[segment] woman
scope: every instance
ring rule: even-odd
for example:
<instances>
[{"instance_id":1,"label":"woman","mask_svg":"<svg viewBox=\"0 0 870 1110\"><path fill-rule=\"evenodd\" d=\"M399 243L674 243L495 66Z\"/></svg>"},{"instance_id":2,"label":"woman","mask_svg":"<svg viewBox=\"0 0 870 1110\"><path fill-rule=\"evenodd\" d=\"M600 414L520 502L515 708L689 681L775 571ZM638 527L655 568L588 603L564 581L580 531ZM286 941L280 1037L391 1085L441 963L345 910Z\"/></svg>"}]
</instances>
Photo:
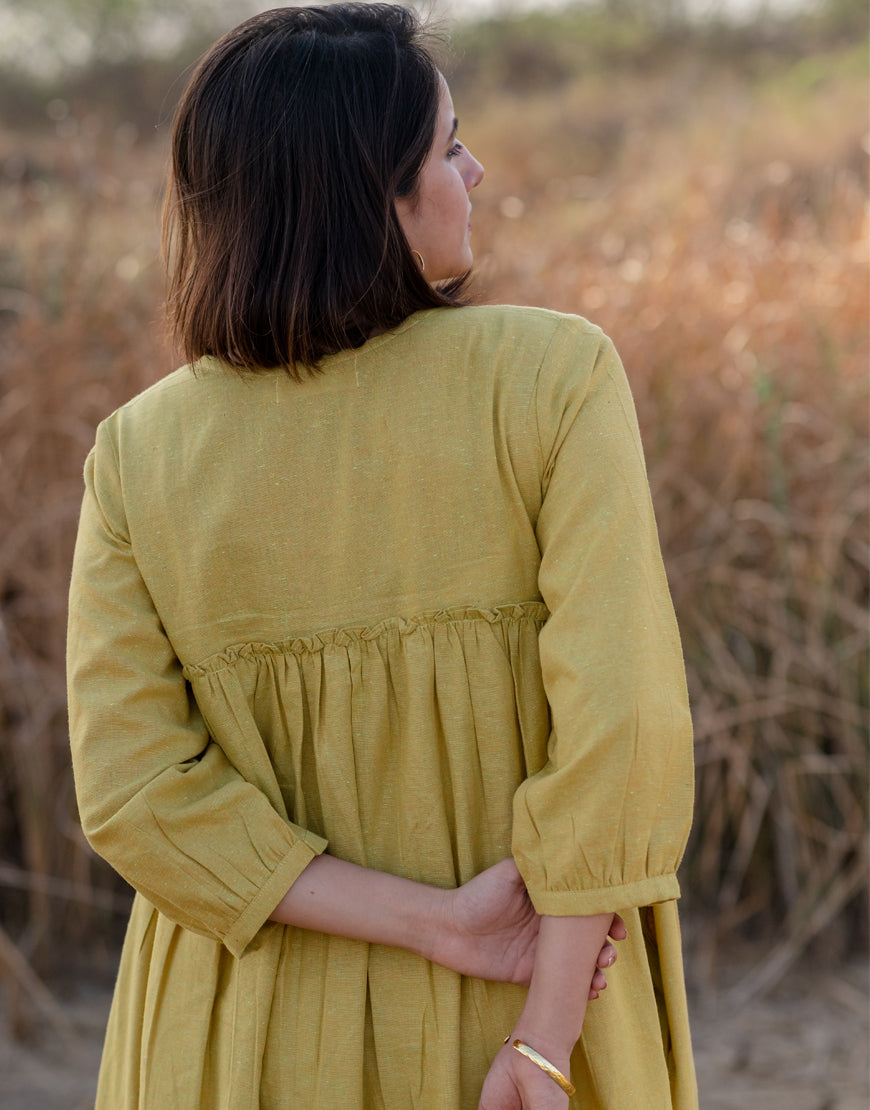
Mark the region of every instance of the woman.
<instances>
[{"instance_id":1,"label":"woman","mask_svg":"<svg viewBox=\"0 0 870 1110\"><path fill-rule=\"evenodd\" d=\"M263 13L224 37L202 61L178 110L167 216L173 323L191 361L102 423L90 458L71 589L69 651L71 739L83 827L91 842L136 889L101 1070L98 1107L450 1110L695 1107L674 876L691 819L691 736L679 644L660 557L630 393L612 344L587 321L542 310L462 307L462 277L471 265L469 196L484 171L457 138L453 104L411 13L395 6L344 5ZM587 1010L623 929L617 911L629 927L607 992Z\"/></svg>"}]
</instances>

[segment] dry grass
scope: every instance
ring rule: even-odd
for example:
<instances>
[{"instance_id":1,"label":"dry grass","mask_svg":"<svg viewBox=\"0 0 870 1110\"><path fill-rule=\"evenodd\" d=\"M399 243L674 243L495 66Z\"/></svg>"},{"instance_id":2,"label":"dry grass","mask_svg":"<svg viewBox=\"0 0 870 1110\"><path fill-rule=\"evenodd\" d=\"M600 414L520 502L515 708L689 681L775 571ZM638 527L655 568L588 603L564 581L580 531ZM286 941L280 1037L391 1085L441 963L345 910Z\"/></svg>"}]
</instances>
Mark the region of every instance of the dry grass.
<instances>
[{"instance_id":1,"label":"dry grass","mask_svg":"<svg viewBox=\"0 0 870 1110\"><path fill-rule=\"evenodd\" d=\"M487 165L488 178L475 199L475 241L485 299L546 305L588 315L615 337L635 389L668 570L684 638L697 731L698 815L683 880L691 908L716 912L709 950L732 930L751 928L778 939L764 987L822 932L847 949L866 935L868 469L867 212L863 62L842 51L748 80L723 64L713 72L689 56L667 72L587 77L548 95L465 94L458 100L463 136ZM68 761L62 660L67 577L80 494L80 468L98 418L173 365L156 326L161 286L155 246L163 148L139 142L128 128L101 134L97 117L63 121L56 136L0 135L0 163L7 167L0 194L0 731L0 922L36 969L57 967L57 945L110 944L118 887L85 845L76 824Z\"/></svg>"},{"instance_id":2,"label":"dry grass","mask_svg":"<svg viewBox=\"0 0 870 1110\"><path fill-rule=\"evenodd\" d=\"M0 135L0 162L8 170L0 198L3 238L0 244L0 621L0 883L3 910L0 923L18 934L21 953L45 971L69 961L69 951L58 952L57 940L106 942L112 902L105 889L117 887L94 860L77 825L68 754L64 666L66 592L81 489L81 468L99 418L172 366L157 326L160 280L157 247L158 192L163 160L162 152L131 150L128 133L102 135L94 118L65 122L55 139L21 145L21 135Z\"/></svg>"}]
</instances>

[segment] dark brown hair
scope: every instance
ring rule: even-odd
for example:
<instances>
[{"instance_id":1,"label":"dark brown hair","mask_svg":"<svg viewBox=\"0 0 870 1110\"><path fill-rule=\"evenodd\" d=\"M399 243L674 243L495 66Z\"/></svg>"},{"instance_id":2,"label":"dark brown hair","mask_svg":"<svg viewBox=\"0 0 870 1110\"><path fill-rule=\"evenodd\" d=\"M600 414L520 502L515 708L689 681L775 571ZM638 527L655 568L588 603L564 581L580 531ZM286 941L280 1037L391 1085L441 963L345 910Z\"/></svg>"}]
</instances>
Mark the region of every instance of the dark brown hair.
<instances>
[{"instance_id":1,"label":"dark brown hair","mask_svg":"<svg viewBox=\"0 0 870 1110\"><path fill-rule=\"evenodd\" d=\"M459 304L463 278L435 290L424 280L393 209L396 196L413 196L435 135L440 79L415 12L389 4L341 3L332 6L277 9L250 18L219 40L200 62L179 105L173 137L171 178L164 213L164 251L169 273L168 312L173 331L189 361L213 354L239 368L284 367L297 378L314 369L324 355L361 345L372 332L392 329L418 309Z\"/></svg>"}]
</instances>

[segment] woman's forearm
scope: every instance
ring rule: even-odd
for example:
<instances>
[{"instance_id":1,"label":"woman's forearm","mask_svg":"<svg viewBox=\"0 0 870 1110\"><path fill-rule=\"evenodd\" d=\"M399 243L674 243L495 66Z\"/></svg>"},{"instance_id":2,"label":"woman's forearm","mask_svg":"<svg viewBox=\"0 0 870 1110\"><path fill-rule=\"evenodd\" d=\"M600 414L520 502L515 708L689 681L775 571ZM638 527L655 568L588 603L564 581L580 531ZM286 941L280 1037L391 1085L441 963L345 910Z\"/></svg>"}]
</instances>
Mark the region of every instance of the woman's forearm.
<instances>
[{"instance_id":1,"label":"woman's forearm","mask_svg":"<svg viewBox=\"0 0 870 1110\"><path fill-rule=\"evenodd\" d=\"M559 917L547 916L541 917L534 966L527 1000L513 1031L514 1036L524 1041L555 1062L565 1063L581 1033L587 1004L590 984L596 969L596 962L613 920L612 913L590 916Z\"/></svg>"},{"instance_id":2,"label":"woman's forearm","mask_svg":"<svg viewBox=\"0 0 870 1110\"><path fill-rule=\"evenodd\" d=\"M447 891L354 864L323 853L315 857L293 884L270 916L271 921L353 939L404 948L429 958L435 946L438 930L442 928Z\"/></svg>"}]
</instances>

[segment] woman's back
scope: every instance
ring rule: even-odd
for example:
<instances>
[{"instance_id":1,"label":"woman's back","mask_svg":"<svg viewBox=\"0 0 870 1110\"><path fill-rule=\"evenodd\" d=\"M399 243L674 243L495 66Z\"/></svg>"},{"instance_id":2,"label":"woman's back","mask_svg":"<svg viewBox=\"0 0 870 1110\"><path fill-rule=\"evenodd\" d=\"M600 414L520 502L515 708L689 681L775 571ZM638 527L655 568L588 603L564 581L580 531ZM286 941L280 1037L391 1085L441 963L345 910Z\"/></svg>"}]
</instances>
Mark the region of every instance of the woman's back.
<instances>
[{"instance_id":1,"label":"woman's back","mask_svg":"<svg viewBox=\"0 0 870 1110\"><path fill-rule=\"evenodd\" d=\"M248 637L268 641L327 628L373 624L385 618L462 605L496 605L538 599L535 524L541 501L541 445L535 407L538 371L554 333L567 323L558 314L528 309L476 308L417 313L396 331L372 339L361 348L324 359L323 373L297 383L278 370L242 375L215 360L202 360L194 374L184 368L124 407L109 422L109 437L117 441L126 517L142 573L181 660L191 664ZM601 332L577 320L571 325L588 350L577 350L576 382L588 377Z\"/></svg>"},{"instance_id":2,"label":"woman's back","mask_svg":"<svg viewBox=\"0 0 870 1110\"><path fill-rule=\"evenodd\" d=\"M249 1107L255 1076L260 1107L407 1106L472 1110L491 1059L522 1005L522 990L463 978L405 952L263 923L258 910L288 883L283 854L329 847L340 858L438 886L454 887L513 852L545 912L591 913L659 902L662 957L648 950L637 912L607 998L587 1020L583 1045L624 1043L625 1058L581 1054L572 1074L586 1106L690 1106L692 1094L674 902L674 867L686 832L686 715L679 648L658 552L630 399L610 342L580 319L527 308L427 310L360 348L325 359L323 374L298 383L277 370L244 376L212 359L178 372L121 409L103 425L89 467L94 528L84 527L76 562L82 583L97 575L110 546L133 553L108 606L74 590L75 668L89 669L88 638L114 645L104 701L72 706L78 736L97 729L141 733L134 754L88 767L85 745L79 761L83 821L94 839L144 895L133 913L109 1043L133 1036L142 1046L134 1075L128 1051L108 1052L100 1104L122 1110L147 1090L150 1105L185 1105L201 1084L211 1105ZM195 699L180 725L178 681L133 684L132 639L137 657L154 643L153 672L181 667ZM178 745L172 774L153 772L167 762L166 744ZM539 643L547 600L559 614ZM143 696L155 738L141 741ZM126 682L136 686L136 706L117 696ZM680 1062L672 1087L667 1061L672 1048Z\"/></svg>"}]
</instances>

